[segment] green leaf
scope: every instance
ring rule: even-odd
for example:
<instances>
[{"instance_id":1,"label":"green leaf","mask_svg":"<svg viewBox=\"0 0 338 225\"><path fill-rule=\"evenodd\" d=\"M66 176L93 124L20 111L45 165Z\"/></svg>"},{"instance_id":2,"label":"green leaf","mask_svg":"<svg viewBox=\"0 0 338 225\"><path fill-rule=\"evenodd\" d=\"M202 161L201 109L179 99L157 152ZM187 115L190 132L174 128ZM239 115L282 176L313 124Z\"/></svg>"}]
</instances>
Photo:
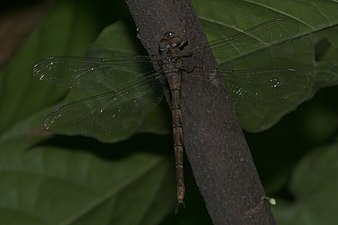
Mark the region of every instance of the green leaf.
<instances>
[{"instance_id":1,"label":"green leaf","mask_svg":"<svg viewBox=\"0 0 338 225\"><path fill-rule=\"evenodd\" d=\"M130 57L130 49L136 48L132 44L127 45L132 39L125 38L127 31L120 23L115 23L108 32L104 30L97 40L91 53L91 57L50 57L42 60L34 66L33 74L40 79L56 85L72 88L72 90L63 103L52 112L48 116L44 122L44 126L53 133L71 135L80 135L89 136L105 142L114 142L123 140L128 138L138 130L145 132L151 132L159 134L167 133L168 127L166 116L162 109L158 109L146 117L160 102L163 98L163 88L156 78L150 73L153 69L148 57ZM152 124L140 127L145 119ZM109 46L105 49L99 49L102 42Z\"/></svg>"},{"instance_id":2,"label":"green leaf","mask_svg":"<svg viewBox=\"0 0 338 225\"><path fill-rule=\"evenodd\" d=\"M276 72L281 71L278 80L286 86L279 91L277 87L273 90L267 88L268 82L264 82L264 77L255 71L240 80L226 77L226 85L234 102L238 116L244 129L253 132L264 130L272 126L284 115L294 109L302 102L312 97L319 88L338 84L337 49L337 43L338 29L333 26L338 24L338 17L336 13L338 5L333 2L316 0L304 2L259 0L255 1L229 1L214 1L210 2L194 1L197 12L201 20L204 29L211 41L226 36L230 36L276 18L287 18L286 22L272 24L271 28L266 26L253 32L251 36L244 36L243 40L237 40L234 51L224 48L221 57L227 56L230 60L223 63L221 67L225 66L235 70L263 70L271 68L277 68ZM234 90L241 90L242 98L233 95ZM317 48L326 41L326 46L321 49ZM325 54L325 59L317 56ZM291 69L297 73L292 73L287 69ZM216 53L216 58L220 56Z\"/></svg>"},{"instance_id":3,"label":"green leaf","mask_svg":"<svg viewBox=\"0 0 338 225\"><path fill-rule=\"evenodd\" d=\"M233 1L213 1L211 5L206 2L196 2L196 7L205 31L211 40L227 37L232 37L236 40L230 45L221 46L216 42L211 42L214 47L216 57L219 63L219 68L228 73L224 78L243 128L249 131L255 132L265 130L279 121L282 116L295 109L298 105L312 97L320 88L338 84L337 50L337 43L338 30L335 26L338 22L338 15L333 13L332 9L338 7L335 3L318 4L320 15L306 17L298 11L293 12L291 8L284 9L278 2L263 3L255 2L259 7L252 8L252 3ZM121 22L107 27L98 38L91 53L92 56L101 57L116 57L137 55L141 53L139 45L135 44L135 33L125 24ZM139 118L117 134L113 132L107 135L99 132L83 135L95 137L100 140L113 142L127 138L137 130L143 122L142 118ZM164 119L155 121L148 119L149 123L156 124L150 132L161 133L166 122ZM132 116L125 112L119 119L129 121ZM145 73L142 69L132 68L132 75ZM249 29L251 35L243 35L237 38L239 32ZM116 76L115 82L123 88L123 82ZM123 80L129 79L127 74L122 71L121 76ZM76 93L73 97L79 99L80 94ZM230 19L229 15L235 14L234 18ZM245 17L238 17L241 12ZM232 39L225 39L228 43ZM304 8L308 7L304 2ZM76 133L73 129L70 133ZM297 7L303 6L298 3ZM278 13L274 12L278 9Z\"/></svg>"},{"instance_id":4,"label":"green leaf","mask_svg":"<svg viewBox=\"0 0 338 225\"><path fill-rule=\"evenodd\" d=\"M0 188L2 195L0 199L0 224L15 225L30 224L34 225L57 224L79 224L83 225L104 224L158 224L167 213L173 211L175 200L175 184L173 163L165 155L156 153L157 149L163 149L163 140L159 140L153 137L147 142L153 142L150 148L143 141L147 138L135 139L131 142L114 145L104 145L89 139L53 139L48 142L40 142L46 139L42 126L44 117L52 111L51 105L63 98L68 90L44 84L32 76L32 66L37 59L52 55L84 55L92 41L97 34L100 24L88 3L72 1L58 1L40 28L33 33L22 48L8 65L0 71Z\"/></svg>"},{"instance_id":5,"label":"green leaf","mask_svg":"<svg viewBox=\"0 0 338 225\"><path fill-rule=\"evenodd\" d=\"M290 184L290 190L296 200L289 202L281 200L277 200L277 206L273 207L273 211L279 224L284 225L290 224L295 225L301 225L310 224L315 225L330 224L334 224L338 223L338 220L336 216L336 210L338 207L338 198L336 191L338 188L338 182L336 178L338 171L338 143L325 146L316 149L303 159L302 160L295 169Z\"/></svg>"},{"instance_id":6,"label":"green leaf","mask_svg":"<svg viewBox=\"0 0 338 225\"><path fill-rule=\"evenodd\" d=\"M88 141L87 145L96 146L92 149L88 147L86 152L83 146L79 149L75 148L36 146L26 149L32 144L24 138L1 141L0 162L0 189L3 194L0 200L0 223L9 225L16 224L132 224L157 224L173 207L175 203L173 167L168 157L144 151L152 149L144 147L142 140L134 141L134 145L126 144L122 145L108 146ZM99 154L104 154L108 147L111 152L111 158L102 159ZM129 148L123 152L119 150Z\"/></svg>"}]
</instances>

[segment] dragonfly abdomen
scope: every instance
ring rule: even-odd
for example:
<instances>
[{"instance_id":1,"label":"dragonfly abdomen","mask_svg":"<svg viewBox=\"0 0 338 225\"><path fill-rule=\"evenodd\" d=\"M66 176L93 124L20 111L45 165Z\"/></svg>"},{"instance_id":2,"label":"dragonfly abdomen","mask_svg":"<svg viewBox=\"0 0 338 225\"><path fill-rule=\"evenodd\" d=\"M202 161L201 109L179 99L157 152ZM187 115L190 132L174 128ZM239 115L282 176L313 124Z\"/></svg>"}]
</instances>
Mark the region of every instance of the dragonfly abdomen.
<instances>
[{"instance_id":1,"label":"dragonfly abdomen","mask_svg":"<svg viewBox=\"0 0 338 225\"><path fill-rule=\"evenodd\" d=\"M180 93L181 81L181 75L178 73L174 75L167 76L168 84L170 88L171 96L171 109L172 115L173 131L174 147L176 166L175 164L176 170L177 192L177 200L180 205L184 202L185 189L184 178L183 155L183 134L181 124L182 120L181 105Z\"/></svg>"}]
</instances>

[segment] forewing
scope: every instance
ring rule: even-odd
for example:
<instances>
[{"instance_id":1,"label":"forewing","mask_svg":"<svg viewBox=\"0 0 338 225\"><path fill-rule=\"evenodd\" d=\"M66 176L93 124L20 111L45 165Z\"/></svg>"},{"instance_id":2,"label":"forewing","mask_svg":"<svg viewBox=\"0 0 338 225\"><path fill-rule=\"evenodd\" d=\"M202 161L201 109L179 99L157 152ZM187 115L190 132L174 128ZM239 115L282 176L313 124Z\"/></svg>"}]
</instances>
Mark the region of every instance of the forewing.
<instances>
[{"instance_id":1,"label":"forewing","mask_svg":"<svg viewBox=\"0 0 338 225\"><path fill-rule=\"evenodd\" d=\"M114 89L122 86L123 84L136 82L140 74L148 73L154 70L148 57L144 56L120 56L122 57L104 58L74 57L52 57L46 58L37 63L33 68L33 75L46 82L61 86L72 88L84 87L87 88L98 88L107 87Z\"/></svg>"},{"instance_id":2,"label":"forewing","mask_svg":"<svg viewBox=\"0 0 338 225\"><path fill-rule=\"evenodd\" d=\"M300 34L303 31L300 23L291 19L282 17L263 23L251 28L237 33L232 36L228 37L224 37L210 42L209 44L219 64L225 63L236 58L239 58L260 50L269 48L277 44L286 42Z\"/></svg>"}]
</instances>

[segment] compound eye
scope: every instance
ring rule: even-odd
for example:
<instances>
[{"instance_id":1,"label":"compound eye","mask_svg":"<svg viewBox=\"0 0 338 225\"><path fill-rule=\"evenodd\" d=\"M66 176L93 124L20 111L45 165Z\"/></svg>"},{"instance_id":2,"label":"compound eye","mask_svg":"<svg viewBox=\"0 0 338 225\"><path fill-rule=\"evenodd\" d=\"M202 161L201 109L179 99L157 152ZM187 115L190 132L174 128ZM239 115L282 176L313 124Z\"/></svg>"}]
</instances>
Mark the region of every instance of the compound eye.
<instances>
[{"instance_id":1,"label":"compound eye","mask_svg":"<svg viewBox=\"0 0 338 225\"><path fill-rule=\"evenodd\" d=\"M170 42L170 46L173 47L178 47L178 48L182 46L184 43L184 42L181 38L176 36L176 37L171 38Z\"/></svg>"},{"instance_id":2,"label":"compound eye","mask_svg":"<svg viewBox=\"0 0 338 225\"><path fill-rule=\"evenodd\" d=\"M158 45L159 47L159 51L163 52L164 51L165 51L170 47L167 40L161 40Z\"/></svg>"}]
</instances>

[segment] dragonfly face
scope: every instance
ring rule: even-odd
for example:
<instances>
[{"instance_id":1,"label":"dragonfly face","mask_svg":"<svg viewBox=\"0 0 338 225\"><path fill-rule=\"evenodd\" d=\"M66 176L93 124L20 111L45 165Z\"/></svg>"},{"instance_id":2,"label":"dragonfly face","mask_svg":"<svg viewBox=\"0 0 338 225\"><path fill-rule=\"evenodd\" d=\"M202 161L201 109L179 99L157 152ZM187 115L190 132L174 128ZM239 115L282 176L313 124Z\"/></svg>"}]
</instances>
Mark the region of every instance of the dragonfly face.
<instances>
[{"instance_id":1,"label":"dragonfly face","mask_svg":"<svg viewBox=\"0 0 338 225\"><path fill-rule=\"evenodd\" d=\"M161 54L175 50L180 49L178 50L182 50L187 43L180 37L176 35L172 32L168 32L164 34L164 36L159 43L159 50Z\"/></svg>"}]
</instances>

